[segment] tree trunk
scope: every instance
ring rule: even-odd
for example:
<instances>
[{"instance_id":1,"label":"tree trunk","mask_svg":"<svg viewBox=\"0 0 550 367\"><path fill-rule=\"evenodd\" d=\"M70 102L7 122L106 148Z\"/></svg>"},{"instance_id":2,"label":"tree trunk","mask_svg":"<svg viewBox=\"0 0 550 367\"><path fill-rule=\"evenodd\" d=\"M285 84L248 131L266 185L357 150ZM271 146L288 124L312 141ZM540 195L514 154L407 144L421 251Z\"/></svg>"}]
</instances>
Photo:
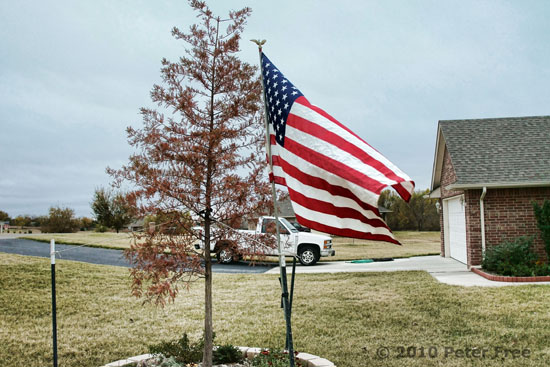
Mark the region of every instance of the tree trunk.
<instances>
[{"instance_id":1,"label":"tree trunk","mask_svg":"<svg viewBox=\"0 0 550 367\"><path fill-rule=\"evenodd\" d=\"M204 334L205 339L203 361L203 367L212 367L213 351L213 336L212 313L212 282L211 259L210 254L207 254L205 261L205 336Z\"/></svg>"},{"instance_id":2,"label":"tree trunk","mask_svg":"<svg viewBox=\"0 0 550 367\"><path fill-rule=\"evenodd\" d=\"M211 205L212 185L212 177L214 169L213 165L215 161L212 157L213 141L210 137L208 152L207 165L207 176L205 188L205 199L206 203L205 218L205 250L204 254L205 266L205 329L204 338L205 340L203 358L203 367L212 367L213 353L213 336L212 313L212 273L211 264L210 241L211 222L210 215L212 211ZM214 104L216 73L216 53L218 46L218 36L220 19L218 16L217 21L215 49L213 54L210 99L210 123L209 130L211 138L214 130Z\"/></svg>"},{"instance_id":3,"label":"tree trunk","mask_svg":"<svg viewBox=\"0 0 550 367\"><path fill-rule=\"evenodd\" d=\"M205 246L204 250L205 270L205 309L204 332L204 342L203 363L203 367L212 367L213 359L213 335L212 312L212 267L210 249L210 226L209 211L207 209L205 219Z\"/></svg>"}]
</instances>

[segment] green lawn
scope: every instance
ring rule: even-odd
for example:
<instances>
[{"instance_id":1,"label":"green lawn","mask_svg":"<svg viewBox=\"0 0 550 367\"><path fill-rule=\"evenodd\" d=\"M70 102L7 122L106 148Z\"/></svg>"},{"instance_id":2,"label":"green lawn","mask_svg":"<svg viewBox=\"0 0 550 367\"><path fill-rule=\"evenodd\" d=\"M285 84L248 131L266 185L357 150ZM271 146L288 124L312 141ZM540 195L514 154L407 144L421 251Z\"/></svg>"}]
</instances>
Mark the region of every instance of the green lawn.
<instances>
[{"instance_id":1,"label":"green lawn","mask_svg":"<svg viewBox=\"0 0 550 367\"><path fill-rule=\"evenodd\" d=\"M547 307L550 302L550 287L529 285L498 288L465 288L441 284L424 272L297 275L293 323L296 349L326 357L340 367L379 366L547 366L550 359L550 314ZM180 336L185 330L194 338L201 334L203 301L202 282L197 282L164 309L155 308L129 296L128 269L59 260L57 265L59 366L98 366L114 360L147 352L147 345ZM3 366L51 366L50 266L48 259L0 254L0 360ZM281 346L284 340L284 328L277 275L214 275L214 326L219 342L248 346ZM506 357L493 358L495 348L516 349L530 349L530 358L513 358L511 353ZM417 358L398 357L400 347L417 347ZM391 355L383 360L376 356L376 350L387 346ZM485 358L472 357L472 348L487 349ZM464 356L453 354L445 355L445 347L463 351ZM438 354L433 358L427 357L429 347ZM424 348L426 357L419 357L420 348Z\"/></svg>"},{"instance_id":2,"label":"green lawn","mask_svg":"<svg viewBox=\"0 0 550 367\"><path fill-rule=\"evenodd\" d=\"M336 256L322 258L321 261L332 261L387 257L392 257L397 258L424 255L439 254L440 250L440 232L423 232L406 231L394 233L403 246L398 246L390 243L360 240L338 237L333 238L334 247L336 251ZM125 233L118 233L76 232L78 233L60 234L45 234L29 235L21 238L31 239L48 242L53 238L58 243L85 245L96 247L100 247L121 249L128 248L133 238L131 234ZM276 257L266 259L268 260L277 261Z\"/></svg>"}]
</instances>

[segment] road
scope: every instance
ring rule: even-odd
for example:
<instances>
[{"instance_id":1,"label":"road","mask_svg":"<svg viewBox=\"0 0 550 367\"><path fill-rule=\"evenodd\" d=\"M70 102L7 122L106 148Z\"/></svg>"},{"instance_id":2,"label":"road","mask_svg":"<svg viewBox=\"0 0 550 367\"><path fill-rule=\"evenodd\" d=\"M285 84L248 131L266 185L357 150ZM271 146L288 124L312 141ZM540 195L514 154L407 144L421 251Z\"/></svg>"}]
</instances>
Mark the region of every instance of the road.
<instances>
[{"instance_id":1,"label":"road","mask_svg":"<svg viewBox=\"0 0 550 367\"><path fill-rule=\"evenodd\" d=\"M96 264L126 267L131 267L128 261L123 255L121 250L98 248L70 245L56 244L57 259L78 261ZM12 238L4 238L0 240L0 252L30 256L45 257L50 258L50 245L47 243L29 240ZM213 263L213 272L218 273L264 273L278 265L265 263L251 265L249 262L242 261L237 263L228 265L224 265Z\"/></svg>"}]
</instances>

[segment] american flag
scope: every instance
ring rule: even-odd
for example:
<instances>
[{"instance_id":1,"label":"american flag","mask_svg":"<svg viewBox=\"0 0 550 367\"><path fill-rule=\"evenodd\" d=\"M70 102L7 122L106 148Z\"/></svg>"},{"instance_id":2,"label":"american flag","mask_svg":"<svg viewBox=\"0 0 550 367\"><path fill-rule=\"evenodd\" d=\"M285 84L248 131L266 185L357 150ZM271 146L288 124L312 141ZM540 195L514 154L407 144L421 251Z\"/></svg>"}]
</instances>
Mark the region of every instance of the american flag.
<instances>
[{"instance_id":1,"label":"american flag","mask_svg":"<svg viewBox=\"0 0 550 367\"><path fill-rule=\"evenodd\" d=\"M386 241L398 244L391 231L380 217L377 204L380 193L386 186L392 186L408 202L414 189L414 182L404 173L358 136L320 108L311 105L301 92L276 68L262 52L261 57L265 101L269 124L269 131L273 168L270 172L270 179L276 183L287 187L294 212L299 223L312 229L340 236L365 239Z\"/></svg>"}]
</instances>

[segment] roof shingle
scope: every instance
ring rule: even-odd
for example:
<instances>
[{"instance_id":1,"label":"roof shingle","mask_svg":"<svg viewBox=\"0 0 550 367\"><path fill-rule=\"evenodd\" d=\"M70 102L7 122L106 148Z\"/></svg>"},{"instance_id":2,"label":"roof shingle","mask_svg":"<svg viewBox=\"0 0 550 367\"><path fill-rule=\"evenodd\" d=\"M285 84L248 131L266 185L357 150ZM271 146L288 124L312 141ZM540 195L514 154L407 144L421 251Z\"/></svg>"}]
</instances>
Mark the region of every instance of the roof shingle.
<instances>
[{"instance_id":1,"label":"roof shingle","mask_svg":"<svg viewBox=\"0 0 550 367\"><path fill-rule=\"evenodd\" d=\"M536 117L524 117L439 121L440 127L448 149L457 178L456 185L485 184L493 184L550 182L550 116L538 116Z\"/></svg>"}]
</instances>

